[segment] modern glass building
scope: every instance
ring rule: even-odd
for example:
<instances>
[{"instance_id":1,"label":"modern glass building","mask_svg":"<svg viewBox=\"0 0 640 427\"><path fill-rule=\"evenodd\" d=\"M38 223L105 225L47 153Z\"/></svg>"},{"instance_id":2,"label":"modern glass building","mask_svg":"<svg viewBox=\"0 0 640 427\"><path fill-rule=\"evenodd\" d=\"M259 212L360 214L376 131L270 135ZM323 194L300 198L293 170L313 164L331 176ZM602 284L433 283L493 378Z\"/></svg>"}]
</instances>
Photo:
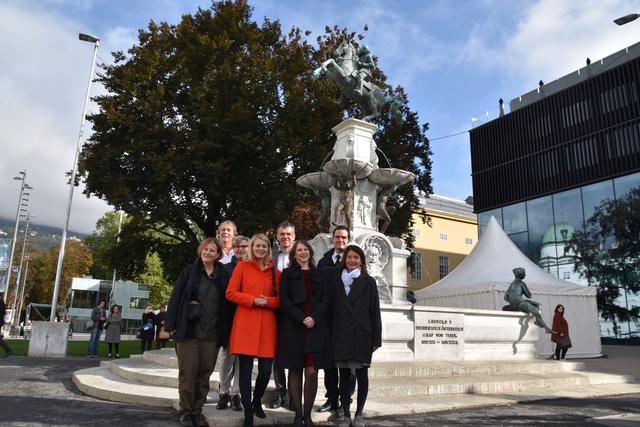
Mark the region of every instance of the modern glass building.
<instances>
[{"instance_id":1,"label":"modern glass building","mask_svg":"<svg viewBox=\"0 0 640 427\"><path fill-rule=\"evenodd\" d=\"M512 100L510 112L471 131L471 143L474 208L478 215L479 236L483 232L490 217L494 215L515 244L536 263L555 276L577 283L589 285L579 272L574 271L574 255L564 249L575 230L581 229L601 202L622 197L632 189L640 186L640 47L639 43ZM618 303L631 307L640 305L640 297L629 294ZM619 334L638 334L639 324L621 324ZM601 331L604 336L614 335L612 324L601 323Z\"/></svg>"},{"instance_id":2,"label":"modern glass building","mask_svg":"<svg viewBox=\"0 0 640 427\"><path fill-rule=\"evenodd\" d=\"M125 281L116 281L112 292L112 281L89 278L73 278L69 298L68 315L71 320L74 331L83 332L84 323L90 319L91 311L101 299L105 299L109 307L116 304L122 306L123 333L133 335L140 328L143 311L148 304L150 291L148 285Z\"/></svg>"}]
</instances>

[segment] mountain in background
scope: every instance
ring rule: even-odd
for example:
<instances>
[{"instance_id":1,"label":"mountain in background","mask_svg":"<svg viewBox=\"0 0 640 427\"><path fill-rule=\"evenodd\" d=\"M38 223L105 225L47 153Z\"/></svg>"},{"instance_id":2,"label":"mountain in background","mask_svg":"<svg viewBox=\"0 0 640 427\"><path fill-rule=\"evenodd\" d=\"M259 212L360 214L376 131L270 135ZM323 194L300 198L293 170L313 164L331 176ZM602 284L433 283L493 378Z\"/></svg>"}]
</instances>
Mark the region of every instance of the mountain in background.
<instances>
[{"instance_id":1,"label":"mountain in background","mask_svg":"<svg viewBox=\"0 0 640 427\"><path fill-rule=\"evenodd\" d=\"M31 223L29 226L29 240L28 238L29 247L37 252L45 251L60 243L63 230L61 228ZM0 239L13 239L15 220L11 220L0 218ZM84 240L89 234L68 230L67 235L68 238L75 237ZM23 237L22 232L24 225L23 221L20 224L20 231L18 235L20 241Z\"/></svg>"}]
</instances>

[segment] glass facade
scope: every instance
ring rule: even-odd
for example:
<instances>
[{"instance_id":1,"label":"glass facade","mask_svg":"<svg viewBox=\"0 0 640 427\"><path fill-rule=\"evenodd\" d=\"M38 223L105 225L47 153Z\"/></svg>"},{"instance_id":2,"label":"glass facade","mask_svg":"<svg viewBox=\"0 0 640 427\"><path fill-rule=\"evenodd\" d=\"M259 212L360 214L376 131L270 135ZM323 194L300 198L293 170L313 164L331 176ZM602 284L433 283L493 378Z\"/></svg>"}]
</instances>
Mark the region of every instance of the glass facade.
<instances>
[{"instance_id":1,"label":"glass facade","mask_svg":"<svg viewBox=\"0 0 640 427\"><path fill-rule=\"evenodd\" d=\"M8 268L10 252L12 239L2 238L0 241L0 292L4 292L4 288L8 271Z\"/></svg>"},{"instance_id":2,"label":"glass facade","mask_svg":"<svg viewBox=\"0 0 640 427\"><path fill-rule=\"evenodd\" d=\"M592 216L595 210L603 201L623 197L632 189L640 186L640 172L633 174L592 184L492 210L478 213L478 221L479 235L482 235L491 216L495 216L513 242L533 261L554 276L579 284L588 285L586 278L580 277L580 273L574 271L574 255L565 249L566 242L570 240L576 230L583 230L585 221ZM618 305L631 307L640 305L640 297L628 293L626 302L623 291ZM601 322L601 331L604 336L613 336L613 328L610 323ZM633 323L629 325L623 324L620 328L625 335L629 326L632 334L638 334L639 325Z\"/></svg>"}]
</instances>

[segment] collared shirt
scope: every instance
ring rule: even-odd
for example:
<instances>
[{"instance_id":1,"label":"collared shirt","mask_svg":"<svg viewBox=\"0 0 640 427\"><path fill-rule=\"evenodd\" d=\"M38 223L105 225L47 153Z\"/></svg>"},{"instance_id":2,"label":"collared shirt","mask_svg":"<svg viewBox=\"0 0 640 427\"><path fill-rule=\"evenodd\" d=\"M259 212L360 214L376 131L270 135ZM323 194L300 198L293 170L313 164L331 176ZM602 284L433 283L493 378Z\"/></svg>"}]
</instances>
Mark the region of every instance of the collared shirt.
<instances>
[{"instance_id":1,"label":"collared shirt","mask_svg":"<svg viewBox=\"0 0 640 427\"><path fill-rule=\"evenodd\" d=\"M279 271L283 271L285 268L289 267L289 262L290 262L288 253L279 252L276 264L277 268Z\"/></svg>"},{"instance_id":2,"label":"collared shirt","mask_svg":"<svg viewBox=\"0 0 640 427\"><path fill-rule=\"evenodd\" d=\"M223 264L227 264L232 261L233 255L234 257L234 252L232 248L228 253L223 249L222 254L223 252L223 256L219 259L219 262Z\"/></svg>"},{"instance_id":3,"label":"collared shirt","mask_svg":"<svg viewBox=\"0 0 640 427\"><path fill-rule=\"evenodd\" d=\"M342 259L342 253L338 253L334 251L332 258L334 265L337 265Z\"/></svg>"}]
</instances>

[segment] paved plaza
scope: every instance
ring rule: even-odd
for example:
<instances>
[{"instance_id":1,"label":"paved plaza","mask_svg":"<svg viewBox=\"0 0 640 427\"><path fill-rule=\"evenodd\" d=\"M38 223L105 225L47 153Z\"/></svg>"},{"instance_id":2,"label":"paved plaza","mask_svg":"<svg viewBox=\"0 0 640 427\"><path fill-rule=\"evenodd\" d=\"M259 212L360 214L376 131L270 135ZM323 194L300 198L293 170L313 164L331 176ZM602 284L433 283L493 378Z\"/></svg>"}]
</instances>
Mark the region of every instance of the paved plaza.
<instances>
[{"instance_id":1,"label":"paved plaza","mask_svg":"<svg viewBox=\"0 0 640 427\"><path fill-rule=\"evenodd\" d=\"M172 410L102 401L81 394L71 382L71 375L74 370L97 366L100 362L81 358L47 359L19 357L0 358L0 426L103 426L107 424L122 426L177 426ZM383 417L368 420L367 426L468 425L608 425L613 426L640 425L640 394L628 394L616 396L581 399L557 399L502 406L496 406L430 413ZM640 379L640 347L614 346L604 346L607 358L582 360L588 370L619 374L630 374Z\"/></svg>"}]
</instances>

